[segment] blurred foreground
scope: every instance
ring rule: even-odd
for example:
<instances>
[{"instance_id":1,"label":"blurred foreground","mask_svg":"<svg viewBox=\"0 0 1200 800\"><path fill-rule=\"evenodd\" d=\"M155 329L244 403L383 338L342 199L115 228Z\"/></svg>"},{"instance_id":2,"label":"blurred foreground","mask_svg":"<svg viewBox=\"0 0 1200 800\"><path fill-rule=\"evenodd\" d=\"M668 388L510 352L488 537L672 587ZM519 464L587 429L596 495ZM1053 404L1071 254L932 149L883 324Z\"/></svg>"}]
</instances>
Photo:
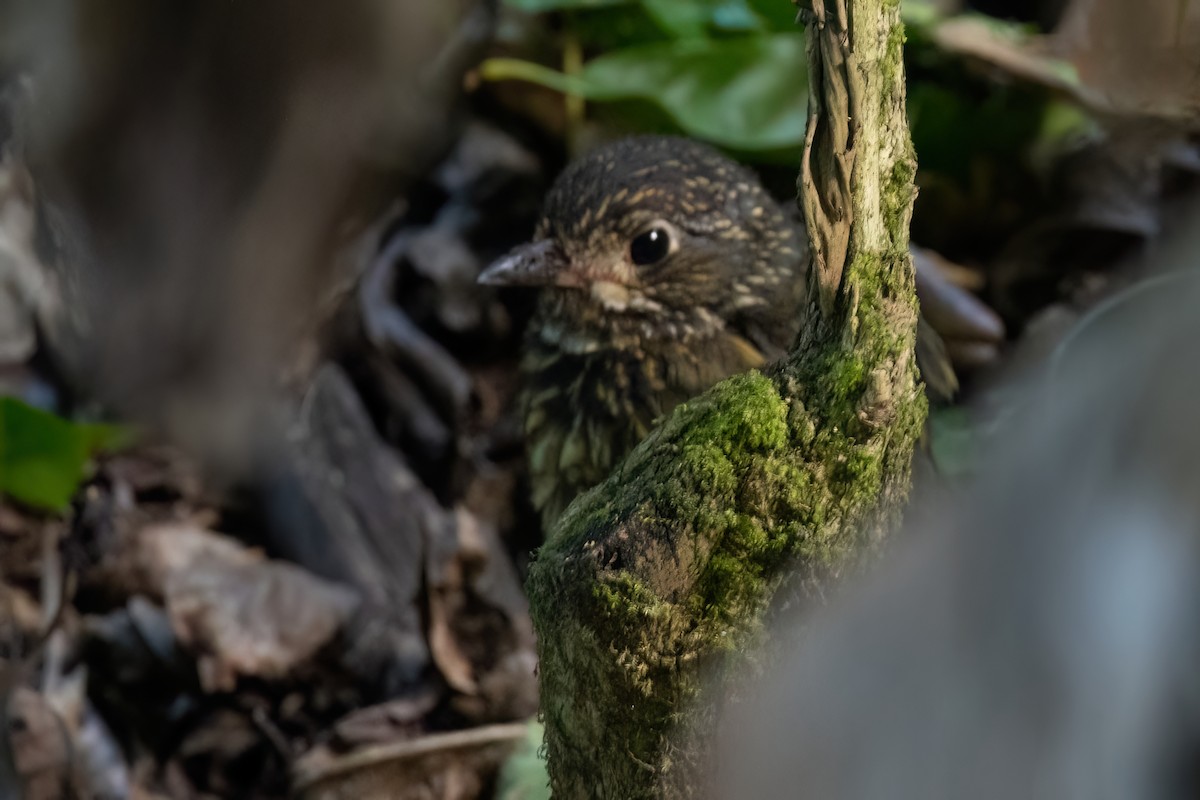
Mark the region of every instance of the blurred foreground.
<instances>
[{"instance_id":1,"label":"blurred foreground","mask_svg":"<svg viewBox=\"0 0 1200 800\"><path fill-rule=\"evenodd\" d=\"M1060 354L1021 415L1007 423L1010 439L967 491L911 519L878 572L809 618L779 625L780 660L726 728L731 765L723 785L724 797L951 798L1183 798L1197 795L1196 755L1200 750L1200 484L1200 428L1189 419L1200 381L1192 356L1200 327L1194 308L1200 300L1200 240L1192 236L1171 254L1180 271L1154 279L1099 312Z\"/></svg>"}]
</instances>

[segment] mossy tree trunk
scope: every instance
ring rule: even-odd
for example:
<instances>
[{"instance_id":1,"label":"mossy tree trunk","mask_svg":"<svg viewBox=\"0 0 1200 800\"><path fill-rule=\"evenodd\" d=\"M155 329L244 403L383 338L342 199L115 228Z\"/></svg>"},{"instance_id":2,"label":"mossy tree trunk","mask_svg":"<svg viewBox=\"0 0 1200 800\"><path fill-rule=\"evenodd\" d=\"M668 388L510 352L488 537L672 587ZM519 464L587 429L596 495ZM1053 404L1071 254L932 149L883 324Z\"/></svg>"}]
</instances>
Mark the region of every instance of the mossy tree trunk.
<instances>
[{"instance_id":1,"label":"mossy tree trunk","mask_svg":"<svg viewBox=\"0 0 1200 800\"><path fill-rule=\"evenodd\" d=\"M528 587L539 639L542 701L551 783L556 798L687 798L701 796L697 767L706 761L705 729L714 711L697 703L702 676L753 641L768 603L784 577L799 570L804 586L816 592L890 526L909 488L911 455L926 413L914 359L917 304L907 240L915 166L905 115L899 0L812 0L808 17L812 102L799 193L813 250L812 312L789 357L769 371L733 377L675 411L603 483L574 503L556 525L531 571ZM739 672L727 667L723 679L737 681Z\"/></svg>"}]
</instances>

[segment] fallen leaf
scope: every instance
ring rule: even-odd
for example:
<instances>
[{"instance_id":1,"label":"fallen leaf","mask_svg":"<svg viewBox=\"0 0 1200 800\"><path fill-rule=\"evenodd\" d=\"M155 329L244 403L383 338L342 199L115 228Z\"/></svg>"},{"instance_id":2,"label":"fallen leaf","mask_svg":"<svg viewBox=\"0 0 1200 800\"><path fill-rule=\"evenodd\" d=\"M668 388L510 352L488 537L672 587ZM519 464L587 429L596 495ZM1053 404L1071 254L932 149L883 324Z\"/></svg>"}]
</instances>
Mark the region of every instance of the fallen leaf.
<instances>
[{"instance_id":1,"label":"fallen leaf","mask_svg":"<svg viewBox=\"0 0 1200 800\"><path fill-rule=\"evenodd\" d=\"M286 562L230 564L212 559L202 559L170 574L166 586L167 609L180 641L198 653L202 687L208 692L233 690L238 676L279 679L287 676L328 644L359 607L358 594L343 586L326 581Z\"/></svg>"},{"instance_id":2,"label":"fallen leaf","mask_svg":"<svg viewBox=\"0 0 1200 800\"><path fill-rule=\"evenodd\" d=\"M0 732L4 736L10 736L15 767L23 785L17 796L29 800L60 800L66 796L66 790L74 784L71 768L72 756L68 732L48 702L36 692L23 687L17 688L8 701L9 730Z\"/></svg>"}]
</instances>

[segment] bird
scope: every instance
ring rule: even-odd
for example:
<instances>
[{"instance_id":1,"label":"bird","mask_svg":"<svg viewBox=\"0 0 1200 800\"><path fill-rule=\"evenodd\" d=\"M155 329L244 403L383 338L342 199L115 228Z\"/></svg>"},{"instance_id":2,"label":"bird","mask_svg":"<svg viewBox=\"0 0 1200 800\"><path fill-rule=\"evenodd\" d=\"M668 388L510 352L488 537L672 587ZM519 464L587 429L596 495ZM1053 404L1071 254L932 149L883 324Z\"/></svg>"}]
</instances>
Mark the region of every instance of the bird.
<instances>
[{"instance_id":1,"label":"bird","mask_svg":"<svg viewBox=\"0 0 1200 800\"><path fill-rule=\"evenodd\" d=\"M786 354L807 313L808 241L798 215L771 196L753 172L707 144L678 136L630 136L599 146L567 166L549 188L532 241L520 245L482 271L478 279L484 285L534 288L540 293L522 345L518 406L523 425L532 501L546 531L577 495L601 482L662 416L728 376L767 365Z\"/></svg>"}]
</instances>

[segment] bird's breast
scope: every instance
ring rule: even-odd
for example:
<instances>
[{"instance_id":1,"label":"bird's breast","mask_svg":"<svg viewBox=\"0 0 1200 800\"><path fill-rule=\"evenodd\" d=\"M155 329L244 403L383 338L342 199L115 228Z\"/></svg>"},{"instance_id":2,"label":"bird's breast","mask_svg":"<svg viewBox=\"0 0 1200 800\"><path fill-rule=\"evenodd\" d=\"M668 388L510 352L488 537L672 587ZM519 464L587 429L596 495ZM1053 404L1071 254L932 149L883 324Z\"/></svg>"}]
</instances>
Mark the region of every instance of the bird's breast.
<instances>
[{"instance_id":1,"label":"bird's breast","mask_svg":"<svg viewBox=\"0 0 1200 800\"><path fill-rule=\"evenodd\" d=\"M524 424L534 503L547 522L552 521L576 495L605 479L615 466L650 430L657 419L729 375L761 365L763 357L742 338L723 332L715 335L686 339L635 339L623 346L614 346L611 341L585 344L560 335L548 340L540 335L531 336L522 363Z\"/></svg>"}]
</instances>

